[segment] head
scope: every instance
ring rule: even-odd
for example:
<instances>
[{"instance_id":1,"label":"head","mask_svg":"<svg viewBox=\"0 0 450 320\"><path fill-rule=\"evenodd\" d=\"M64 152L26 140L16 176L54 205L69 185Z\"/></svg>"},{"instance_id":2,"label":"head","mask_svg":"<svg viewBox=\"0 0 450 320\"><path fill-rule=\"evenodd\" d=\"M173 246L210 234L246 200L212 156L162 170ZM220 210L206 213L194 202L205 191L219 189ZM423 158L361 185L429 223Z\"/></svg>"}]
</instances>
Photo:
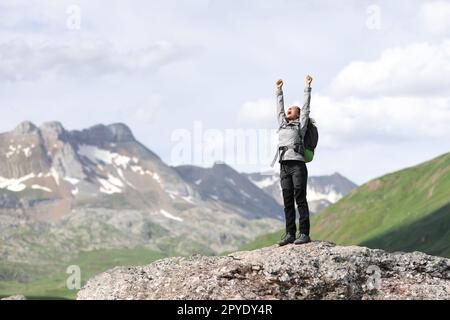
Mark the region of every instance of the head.
<instances>
[{"instance_id":1,"label":"head","mask_svg":"<svg viewBox=\"0 0 450 320\"><path fill-rule=\"evenodd\" d=\"M299 118L300 116L301 109L297 106L293 106L289 107L285 114L285 118L289 121L295 120Z\"/></svg>"}]
</instances>

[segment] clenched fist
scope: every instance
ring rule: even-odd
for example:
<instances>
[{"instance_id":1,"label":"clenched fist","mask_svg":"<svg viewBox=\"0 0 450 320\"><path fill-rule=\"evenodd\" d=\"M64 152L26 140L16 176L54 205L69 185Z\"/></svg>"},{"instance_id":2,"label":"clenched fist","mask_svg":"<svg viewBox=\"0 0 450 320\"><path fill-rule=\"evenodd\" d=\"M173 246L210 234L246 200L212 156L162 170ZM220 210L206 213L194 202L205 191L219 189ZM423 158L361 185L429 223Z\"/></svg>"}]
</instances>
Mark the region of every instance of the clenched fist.
<instances>
[{"instance_id":1,"label":"clenched fist","mask_svg":"<svg viewBox=\"0 0 450 320\"><path fill-rule=\"evenodd\" d=\"M278 90L281 90L284 84L283 80L280 79L276 81L276 86Z\"/></svg>"},{"instance_id":2,"label":"clenched fist","mask_svg":"<svg viewBox=\"0 0 450 320\"><path fill-rule=\"evenodd\" d=\"M311 76L311 75L308 74L306 78L306 83L309 88L310 88L312 83L313 79Z\"/></svg>"}]
</instances>

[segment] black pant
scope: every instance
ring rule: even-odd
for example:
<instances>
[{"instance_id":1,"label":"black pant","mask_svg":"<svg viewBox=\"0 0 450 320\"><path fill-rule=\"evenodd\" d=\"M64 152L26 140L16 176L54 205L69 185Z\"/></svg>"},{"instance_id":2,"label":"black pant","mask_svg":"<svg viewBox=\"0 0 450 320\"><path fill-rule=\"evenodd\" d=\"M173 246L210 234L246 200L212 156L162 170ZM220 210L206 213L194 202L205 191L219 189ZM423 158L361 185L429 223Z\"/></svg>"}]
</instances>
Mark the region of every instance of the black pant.
<instances>
[{"instance_id":1,"label":"black pant","mask_svg":"<svg viewBox=\"0 0 450 320\"><path fill-rule=\"evenodd\" d=\"M281 186L283 195L286 224L286 232L292 235L296 235L296 224L295 220L296 216L295 207L295 201L297 205L299 213L299 229L301 234L309 235L310 231L309 210L306 196L308 173L305 162L299 161L281 161L281 170L280 174Z\"/></svg>"}]
</instances>

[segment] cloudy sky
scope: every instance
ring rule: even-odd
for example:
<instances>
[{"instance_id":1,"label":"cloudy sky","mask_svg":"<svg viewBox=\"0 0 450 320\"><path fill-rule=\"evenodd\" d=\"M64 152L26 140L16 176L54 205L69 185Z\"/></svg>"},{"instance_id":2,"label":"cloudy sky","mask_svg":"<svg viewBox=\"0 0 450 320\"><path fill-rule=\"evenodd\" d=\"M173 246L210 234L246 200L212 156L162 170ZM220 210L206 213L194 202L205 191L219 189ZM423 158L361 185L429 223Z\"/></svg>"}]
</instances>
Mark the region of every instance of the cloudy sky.
<instances>
[{"instance_id":1,"label":"cloudy sky","mask_svg":"<svg viewBox=\"0 0 450 320\"><path fill-rule=\"evenodd\" d=\"M68 129L82 129L98 123L124 122L131 128L137 138L171 164L178 163L173 151L179 144L177 132L192 133L191 140L206 139L202 145L218 145L203 134L196 138L195 128L200 126L202 133L209 130L219 136L229 131L265 132L275 128L274 81L279 78L285 79L286 104L301 102L305 75L310 72L314 78L311 116L317 120L321 137L315 160L309 167L310 175L339 172L358 183L432 158L450 150L450 1L379 0L317 1L282 0L276 1L246 0L241 1L219 0L109 1L0 0L0 109L0 131L9 131L24 119L39 123L58 119ZM243 171L265 170L270 160L234 162L219 152L212 154ZM210 165L206 158L193 155L189 161L199 165ZM260 138L256 144L262 148L266 141ZM192 153L205 151L201 148Z\"/></svg>"}]
</instances>

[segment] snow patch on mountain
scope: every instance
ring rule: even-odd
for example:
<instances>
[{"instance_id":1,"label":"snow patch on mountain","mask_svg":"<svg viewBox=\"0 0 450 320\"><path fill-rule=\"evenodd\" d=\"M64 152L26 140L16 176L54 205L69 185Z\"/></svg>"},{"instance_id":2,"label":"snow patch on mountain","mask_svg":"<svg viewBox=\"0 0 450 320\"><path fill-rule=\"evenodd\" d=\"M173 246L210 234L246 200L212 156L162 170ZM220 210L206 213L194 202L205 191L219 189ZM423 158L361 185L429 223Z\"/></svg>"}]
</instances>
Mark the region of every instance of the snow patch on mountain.
<instances>
[{"instance_id":1,"label":"snow patch on mountain","mask_svg":"<svg viewBox=\"0 0 450 320\"><path fill-rule=\"evenodd\" d=\"M251 199L252 197L252 196L248 194L248 193L243 190L240 190L240 193L245 197Z\"/></svg>"},{"instance_id":2,"label":"snow patch on mountain","mask_svg":"<svg viewBox=\"0 0 450 320\"><path fill-rule=\"evenodd\" d=\"M73 185L75 185L79 183L80 181L79 179L70 177L68 176L67 176L62 179L68 182Z\"/></svg>"},{"instance_id":3,"label":"snow patch on mountain","mask_svg":"<svg viewBox=\"0 0 450 320\"><path fill-rule=\"evenodd\" d=\"M50 171L50 175L54 178L56 184L58 185L60 184L59 175L55 168L53 166Z\"/></svg>"},{"instance_id":4,"label":"snow patch on mountain","mask_svg":"<svg viewBox=\"0 0 450 320\"><path fill-rule=\"evenodd\" d=\"M138 173L142 175L146 174L145 173L145 172L142 167L138 166L131 165L133 166L130 167L133 172Z\"/></svg>"},{"instance_id":5,"label":"snow patch on mountain","mask_svg":"<svg viewBox=\"0 0 450 320\"><path fill-rule=\"evenodd\" d=\"M100 192L107 194L122 193L122 191L121 187L123 187L123 185L124 184L120 183L122 185L116 185L115 183L117 182L116 179L111 179L110 180L111 176L108 176L108 180L100 178L97 179L102 186L101 188L100 186Z\"/></svg>"},{"instance_id":6,"label":"snow patch on mountain","mask_svg":"<svg viewBox=\"0 0 450 320\"><path fill-rule=\"evenodd\" d=\"M225 180L234 186L236 186L236 184L234 180L230 178L225 178Z\"/></svg>"},{"instance_id":7,"label":"snow patch on mountain","mask_svg":"<svg viewBox=\"0 0 450 320\"><path fill-rule=\"evenodd\" d=\"M141 175L149 175L161 185L162 185L162 180L158 174L149 170L146 170L142 167L138 165L139 161L138 157L131 157L127 156L91 145L81 144L78 148L78 153L79 155L88 159L97 165L97 168L101 171L105 171L104 164L112 165L116 170L119 177L108 174L108 179L99 178L98 180L102 186L100 192L108 194L120 193L123 192L124 184L136 189L134 185L126 179L123 170L130 170Z\"/></svg>"},{"instance_id":8,"label":"snow patch on mountain","mask_svg":"<svg viewBox=\"0 0 450 320\"><path fill-rule=\"evenodd\" d=\"M26 189L26 185L22 183L37 176L36 175L32 173L25 176L15 179L10 179L2 177L0 177L0 189L6 189L13 192L20 192Z\"/></svg>"},{"instance_id":9,"label":"snow patch on mountain","mask_svg":"<svg viewBox=\"0 0 450 320\"><path fill-rule=\"evenodd\" d=\"M176 195L170 192L168 194L171 199L174 200L177 198Z\"/></svg>"},{"instance_id":10,"label":"snow patch on mountain","mask_svg":"<svg viewBox=\"0 0 450 320\"><path fill-rule=\"evenodd\" d=\"M122 181L116 177L112 176L114 175L108 174L108 181L112 184L118 187L122 187L121 188L125 187Z\"/></svg>"},{"instance_id":11,"label":"snow patch on mountain","mask_svg":"<svg viewBox=\"0 0 450 320\"><path fill-rule=\"evenodd\" d=\"M260 188L263 189L267 187L271 186L276 183L279 183L279 179L277 176L273 175L269 176L267 176L267 177L261 180L256 180L251 177L249 177L250 181Z\"/></svg>"},{"instance_id":12,"label":"snow patch on mountain","mask_svg":"<svg viewBox=\"0 0 450 320\"><path fill-rule=\"evenodd\" d=\"M154 180L155 180L161 185L162 185L162 181L159 175L155 172L146 171L146 173L152 176Z\"/></svg>"},{"instance_id":13,"label":"snow patch on mountain","mask_svg":"<svg viewBox=\"0 0 450 320\"><path fill-rule=\"evenodd\" d=\"M314 189L316 188L307 188L307 197L308 201L323 200L327 200L332 203L335 203L341 199L344 195L340 193L338 193L335 189L330 186L325 187L325 192L321 192Z\"/></svg>"},{"instance_id":14,"label":"snow patch on mountain","mask_svg":"<svg viewBox=\"0 0 450 320\"><path fill-rule=\"evenodd\" d=\"M51 193L52 191L52 190L46 187L44 187L40 185L35 184L31 186L31 188L37 190L41 190Z\"/></svg>"},{"instance_id":15,"label":"snow patch on mountain","mask_svg":"<svg viewBox=\"0 0 450 320\"><path fill-rule=\"evenodd\" d=\"M22 150L25 156L28 158L32 155L31 148L29 147L27 147Z\"/></svg>"},{"instance_id":16,"label":"snow patch on mountain","mask_svg":"<svg viewBox=\"0 0 450 320\"><path fill-rule=\"evenodd\" d=\"M98 162L114 165L120 166L124 169L126 169L131 160L131 158L127 156L121 155L117 153L112 152L108 150L102 149L95 146L89 145L79 145L78 150L78 154L87 158L94 163L100 163Z\"/></svg>"},{"instance_id":17,"label":"snow patch on mountain","mask_svg":"<svg viewBox=\"0 0 450 320\"><path fill-rule=\"evenodd\" d=\"M125 178L123 171L121 168L116 168L116 170L120 178L123 181L129 186L133 188L134 189L136 189L136 187L130 182Z\"/></svg>"},{"instance_id":18,"label":"snow patch on mountain","mask_svg":"<svg viewBox=\"0 0 450 320\"><path fill-rule=\"evenodd\" d=\"M183 222L183 219L172 214L163 209L162 210L161 208L160 213L167 218L171 219L176 221Z\"/></svg>"},{"instance_id":19,"label":"snow patch on mountain","mask_svg":"<svg viewBox=\"0 0 450 320\"><path fill-rule=\"evenodd\" d=\"M192 204L196 204L196 201L194 197L192 196L182 196L181 198L187 202Z\"/></svg>"},{"instance_id":20,"label":"snow patch on mountain","mask_svg":"<svg viewBox=\"0 0 450 320\"><path fill-rule=\"evenodd\" d=\"M30 146L25 147L20 144L19 144L15 146L13 145L9 145L8 147L8 151L5 155L7 159L11 158L12 156L16 156L20 154L21 152L28 158L32 155L32 151L31 151L35 146L34 144Z\"/></svg>"}]
</instances>

